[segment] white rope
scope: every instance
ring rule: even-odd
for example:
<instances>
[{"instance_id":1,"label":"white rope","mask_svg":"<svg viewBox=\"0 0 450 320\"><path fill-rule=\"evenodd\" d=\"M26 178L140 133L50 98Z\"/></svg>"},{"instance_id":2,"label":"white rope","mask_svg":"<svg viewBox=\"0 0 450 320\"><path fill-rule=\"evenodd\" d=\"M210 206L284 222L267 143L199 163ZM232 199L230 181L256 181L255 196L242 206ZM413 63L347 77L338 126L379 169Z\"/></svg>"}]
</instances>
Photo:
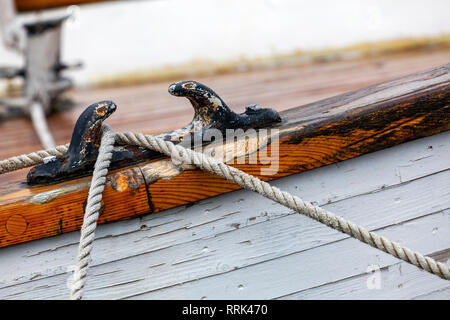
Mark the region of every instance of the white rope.
<instances>
[{"instance_id":1,"label":"white rope","mask_svg":"<svg viewBox=\"0 0 450 320\"><path fill-rule=\"evenodd\" d=\"M175 165L179 165L183 163L194 164L200 168L216 174L245 188L260 194L291 209L372 246L449 281L450 279L450 267L429 257L423 255L366 229L332 213L277 188L259 179L213 158L153 136L128 132L114 134L109 126L103 124L103 133L99 153L94 170L88 197L80 240L79 249L71 294L71 299L81 299L86 281L90 255L101 204L102 195L106 182L106 176L112 154L114 142L129 145L134 145L154 150L171 157ZM43 162L44 158L50 156L61 157L67 149L66 145L0 161L0 174Z\"/></svg>"},{"instance_id":2,"label":"white rope","mask_svg":"<svg viewBox=\"0 0 450 320\"><path fill-rule=\"evenodd\" d=\"M32 121L35 131L38 135L40 141L44 148L54 148L55 144L54 139L49 130L44 111L42 105L39 101L32 101L29 110Z\"/></svg>"},{"instance_id":3,"label":"white rope","mask_svg":"<svg viewBox=\"0 0 450 320\"><path fill-rule=\"evenodd\" d=\"M423 255L377 234L368 230L332 213L277 188L261 180L235 168L229 166L222 162L198 152L175 145L172 142L148 135L129 133L118 133L116 136L116 141L123 144L135 145L151 149L172 157L176 164L182 163L194 164L200 168L216 174L245 188L254 191L299 213L303 214L332 228L345 233L359 240L429 272L450 281L450 269L446 264L438 262L431 258Z\"/></svg>"},{"instance_id":4,"label":"white rope","mask_svg":"<svg viewBox=\"0 0 450 320\"><path fill-rule=\"evenodd\" d=\"M97 225L97 221L101 207L102 193L106 184L106 177L111 158L115 140L114 133L109 126L103 124L103 132L99 152L94 169L88 196L80 239L77 260L73 276L73 282L71 290L71 300L78 300L82 299L83 290L87 279L87 274L91 252L95 235L95 230Z\"/></svg>"},{"instance_id":5,"label":"white rope","mask_svg":"<svg viewBox=\"0 0 450 320\"><path fill-rule=\"evenodd\" d=\"M65 155L68 149L69 144L65 144L52 148L18 156L16 156L0 161L0 174L3 174L17 170L31 166L37 165L43 163L45 158L53 156L60 158Z\"/></svg>"}]
</instances>

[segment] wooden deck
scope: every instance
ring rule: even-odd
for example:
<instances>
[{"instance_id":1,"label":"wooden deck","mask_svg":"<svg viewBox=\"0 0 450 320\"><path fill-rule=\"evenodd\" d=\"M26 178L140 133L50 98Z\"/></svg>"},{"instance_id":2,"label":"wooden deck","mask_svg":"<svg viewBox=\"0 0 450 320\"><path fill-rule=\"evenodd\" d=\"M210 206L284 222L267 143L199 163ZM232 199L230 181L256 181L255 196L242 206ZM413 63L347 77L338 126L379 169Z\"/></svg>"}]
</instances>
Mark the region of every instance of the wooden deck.
<instances>
[{"instance_id":1,"label":"wooden deck","mask_svg":"<svg viewBox=\"0 0 450 320\"><path fill-rule=\"evenodd\" d=\"M426 51L376 57L371 59L366 59L297 66L287 66L273 69L197 78L193 79L205 84L218 93L235 112L243 112L246 104L258 103L263 107L270 107L280 111L333 96L338 94L363 88L410 74L423 71L449 63L450 59L450 49L446 50ZM168 81L137 86L103 89L74 91L69 94L79 107L49 117L49 126L54 135L57 144L67 143L70 139L74 124L81 112L91 103L107 99L115 101L119 106L117 111L106 121L117 131L132 131L150 133L161 133L182 127L192 120L193 112L192 107L186 99L171 96L167 91L168 87L173 81ZM8 139L0 139L0 159L41 149L38 138L34 132L29 119L15 119L7 122L0 122L0 135Z\"/></svg>"},{"instance_id":2,"label":"wooden deck","mask_svg":"<svg viewBox=\"0 0 450 320\"><path fill-rule=\"evenodd\" d=\"M450 283L359 242L248 191L241 190L163 212L97 227L85 298L90 299L395 299L450 299ZM409 247L445 263L450 257L450 131L410 142L392 148L277 180L273 184ZM450 50L380 57L375 59L329 63L310 66L290 67L197 79L213 88L236 111L242 111L246 104L255 103L281 110L444 64L450 62ZM0 249L0 299L67 299L68 295L67 281L71 265L75 261L79 232L71 233ZM192 115L191 107L184 100L171 97L167 92L168 82L133 87L79 91L72 94L81 107L53 116L49 121L59 143L68 142L75 121L83 107L97 100L111 99L119 103L119 111L107 122L119 131L129 130L156 133L180 127L189 121ZM38 149L38 142L27 120L19 119L0 125L2 135L11 137L0 142L1 158ZM371 267L379 268L379 289L367 285L373 275L366 272Z\"/></svg>"}]
</instances>

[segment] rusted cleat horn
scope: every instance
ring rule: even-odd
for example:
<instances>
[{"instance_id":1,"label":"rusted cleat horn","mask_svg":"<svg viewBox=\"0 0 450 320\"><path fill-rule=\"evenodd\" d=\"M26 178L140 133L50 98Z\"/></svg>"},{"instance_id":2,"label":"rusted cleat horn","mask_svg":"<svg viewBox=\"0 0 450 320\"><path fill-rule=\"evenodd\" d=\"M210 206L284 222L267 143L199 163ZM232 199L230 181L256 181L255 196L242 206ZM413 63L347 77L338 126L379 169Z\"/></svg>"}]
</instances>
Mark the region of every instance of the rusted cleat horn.
<instances>
[{"instance_id":1,"label":"rusted cleat horn","mask_svg":"<svg viewBox=\"0 0 450 320\"><path fill-rule=\"evenodd\" d=\"M92 167L96 160L100 144L102 133L102 124L105 119L115 111L117 107L115 103L111 101L103 101L91 105L81 114L77 121L73 132L71 141L66 155L59 159L55 158L41 165L36 166L31 169L27 176L27 180L28 184L35 184L54 181L64 177L68 177L76 175L84 171L92 171Z\"/></svg>"},{"instance_id":2,"label":"rusted cleat horn","mask_svg":"<svg viewBox=\"0 0 450 320\"><path fill-rule=\"evenodd\" d=\"M27 176L27 183L31 185L43 183L52 183L71 178L85 176L92 173L98 155L102 134L102 122L118 108L113 101L103 101L91 105L84 111L78 119L75 126L67 153L60 159L55 158L40 165L33 167L29 172ZM149 159L158 155L158 153L142 148L134 146L115 146L113 152L111 162L111 168L113 169L122 167Z\"/></svg>"},{"instance_id":3,"label":"rusted cleat horn","mask_svg":"<svg viewBox=\"0 0 450 320\"><path fill-rule=\"evenodd\" d=\"M172 84L169 88L169 94L186 97L190 100L194 108L194 118L188 125L180 129L157 135L159 137L178 143L191 134L201 134L207 129L218 129L224 132L227 129L238 129L259 128L281 120L277 112L272 109L261 109L257 105L247 106L245 113L237 114L230 110L220 97L209 88L195 81L183 81ZM27 178L28 184L52 183L71 178L85 176L91 174L98 154L102 133L102 122L118 108L113 101L104 101L91 105L84 111L76 122L69 148L66 155L59 159L53 159L41 165L33 167L29 172ZM115 146L113 152L110 168L114 169L152 159L160 156L157 152L134 146Z\"/></svg>"}]
</instances>

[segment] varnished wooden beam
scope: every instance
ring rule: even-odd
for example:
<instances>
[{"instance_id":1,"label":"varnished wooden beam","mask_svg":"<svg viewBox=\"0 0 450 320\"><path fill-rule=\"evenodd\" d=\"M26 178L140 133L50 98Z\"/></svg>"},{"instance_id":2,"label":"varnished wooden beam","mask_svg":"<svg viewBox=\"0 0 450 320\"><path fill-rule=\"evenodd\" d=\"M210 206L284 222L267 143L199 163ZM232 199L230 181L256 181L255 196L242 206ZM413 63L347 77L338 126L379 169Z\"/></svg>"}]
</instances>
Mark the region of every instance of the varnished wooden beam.
<instances>
[{"instance_id":1,"label":"varnished wooden beam","mask_svg":"<svg viewBox=\"0 0 450 320\"><path fill-rule=\"evenodd\" d=\"M435 134L450 129L450 64L424 73L409 76L285 111L281 113L282 123L270 129L278 129L279 135L268 148L274 151L278 145L278 157L274 157L271 164L234 163L233 166L267 181L294 174L393 146L406 141ZM139 215L160 211L239 189L239 187L216 176L186 165L181 172L169 160L162 157L153 161L111 172L108 176L108 182L104 194L103 209L98 223L104 223L126 219ZM51 185L30 187L25 184L26 170L9 175L11 179L0 185L0 247L55 235L79 229L82 223L84 207L88 192L90 178L83 178ZM267 151L261 139L245 140L238 153L239 158L257 152L261 154ZM271 175L262 175L261 168L278 167ZM208 146L227 149L231 145L218 142Z\"/></svg>"},{"instance_id":2,"label":"varnished wooden beam","mask_svg":"<svg viewBox=\"0 0 450 320\"><path fill-rule=\"evenodd\" d=\"M78 5L90 3L109 1L112 0L15 0L16 7L18 12L32 11L37 10L41 10L67 6L74 5Z\"/></svg>"}]
</instances>

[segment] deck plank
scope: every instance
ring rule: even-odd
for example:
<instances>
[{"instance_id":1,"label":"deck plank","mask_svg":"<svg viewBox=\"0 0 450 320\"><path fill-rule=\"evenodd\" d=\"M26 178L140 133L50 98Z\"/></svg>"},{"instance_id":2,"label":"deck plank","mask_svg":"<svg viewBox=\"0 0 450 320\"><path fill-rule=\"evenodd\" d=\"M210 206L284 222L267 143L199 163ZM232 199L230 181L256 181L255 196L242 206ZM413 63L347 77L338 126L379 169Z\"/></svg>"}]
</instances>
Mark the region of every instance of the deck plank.
<instances>
[{"instance_id":1,"label":"deck plank","mask_svg":"<svg viewBox=\"0 0 450 320\"><path fill-rule=\"evenodd\" d=\"M366 285L367 278L371 276L365 272L370 265L376 265L381 268L385 268L397 262L395 258L384 253L378 253L376 249L358 243L353 239L346 239L317 247L312 250L301 251L275 259L268 259L263 262L250 265L231 272L223 272L214 276L189 280L182 284L156 290L146 289L153 284L150 279L144 279L137 285L130 284L118 286L114 291L121 292L134 285L133 293L125 298L142 299L167 299L178 296L187 299L200 299L204 297L210 299L272 299L293 292L360 275L359 290L365 292L366 298L374 298L373 290L369 290ZM442 245L450 246L450 240L444 241L445 237L449 230L441 230L440 239L441 243L431 240L429 234L432 228L450 223L450 210L445 213L439 213L430 217L426 217L386 228L378 232L389 238L408 240L408 244L423 252L430 253L435 251ZM448 288L448 281L440 279L432 275L421 274L421 282L428 284L409 293L409 287L403 291L405 298L413 297L419 292L428 292L433 289ZM386 292L382 295L387 299L391 298L388 292L392 284L390 278L381 276L381 285L385 287ZM343 289L349 299L360 299L360 294ZM408 278L401 274L394 280L408 283ZM98 294L103 290L98 288L92 292L99 297L106 297ZM333 298L341 298L340 292L333 292ZM138 292L138 286L142 291Z\"/></svg>"},{"instance_id":2,"label":"deck plank","mask_svg":"<svg viewBox=\"0 0 450 320\"><path fill-rule=\"evenodd\" d=\"M372 274L366 273L361 274L322 285L279 297L276 299L290 299L294 300L305 299L311 300L316 299L407 299L450 299L450 284L444 281L440 281L434 277L423 276L423 272L417 268L406 263L400 262L380 269L379 277L381 286L377 287L372 284L372 289L368 289L365 284L369 281Z\"/></svg>"},{"instance_id":3,"label":"deck plank","mask_svg":"<svg viewBox=\"0 0 450 320\"><path fill-rule=\"evenodd\" d=\"M446 64L450 61L450 49L445 50L413 52L362 59L307 65L284 66L270 69L194 78L198 81L204 83L217 92L234 111L243 113L245 105L257 103L264 107L271 107L279 111L302 105L343 93L363 88L410 74L425 71ZM186 99L179 99L168 94L167 89L172 80L135 86L84 90L77 90L67 94L76 102L76 107L49 117L49 125L57 144L67 143L70 139L75 122L84 108L94 102L107 99L115 101L120 107L107 122L117 131L130 131L143 132L151 134L165 132L182 127L192 119L193 111ZM0 122L0 135L5 138L0 139L0 159L1 159L42 149L29 119L16 119Z\"/></svg>"}]
</instances>

